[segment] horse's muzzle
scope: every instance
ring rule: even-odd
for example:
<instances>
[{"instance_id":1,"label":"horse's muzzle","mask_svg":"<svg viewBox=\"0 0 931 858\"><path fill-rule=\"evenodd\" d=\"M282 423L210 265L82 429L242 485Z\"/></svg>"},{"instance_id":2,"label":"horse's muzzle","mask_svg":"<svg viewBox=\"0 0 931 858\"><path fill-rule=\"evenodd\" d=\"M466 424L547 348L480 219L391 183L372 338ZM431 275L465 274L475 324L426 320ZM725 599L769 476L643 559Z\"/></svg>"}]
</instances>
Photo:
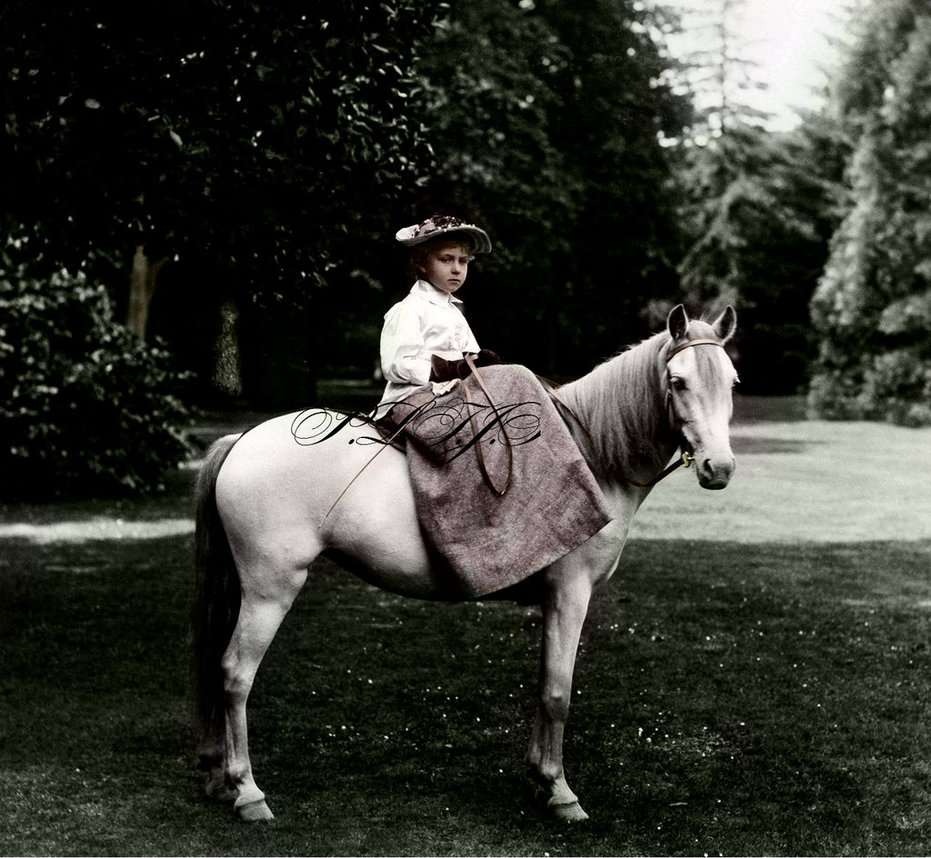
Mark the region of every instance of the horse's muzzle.
<instances>
[{"instance_id":1,"label":"horse's muzzle","mask_svg":"<svg viewBox=\"0 0 931 858\"><path fill-rule=\"evenodd\" d=\"M712 457L696 457L697 474L700 485L706 489L717 490L725 488L728 484L736 467L736 462L732 454Z\"/></svg>"}]
</instances>

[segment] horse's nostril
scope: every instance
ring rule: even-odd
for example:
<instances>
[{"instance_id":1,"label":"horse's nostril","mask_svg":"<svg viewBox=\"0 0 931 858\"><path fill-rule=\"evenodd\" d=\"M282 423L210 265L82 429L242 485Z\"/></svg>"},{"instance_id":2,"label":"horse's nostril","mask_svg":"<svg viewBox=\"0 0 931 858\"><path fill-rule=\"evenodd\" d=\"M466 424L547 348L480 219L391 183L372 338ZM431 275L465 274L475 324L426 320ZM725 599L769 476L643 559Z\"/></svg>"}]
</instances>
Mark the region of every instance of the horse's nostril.
<instances>
[{"instance_id":1,"label":"horse's nostril","mask_svg":"<svg viewBox=\"0 0 931 858\"><path fill-rule=\"evenodd\" d=\"M716 458L708 457L700 461L701 465L698 470L699 479L702 487L712 489L719 489L727 486L734 471L734 463L733 458Z\"/></svg>"}]
</instances>

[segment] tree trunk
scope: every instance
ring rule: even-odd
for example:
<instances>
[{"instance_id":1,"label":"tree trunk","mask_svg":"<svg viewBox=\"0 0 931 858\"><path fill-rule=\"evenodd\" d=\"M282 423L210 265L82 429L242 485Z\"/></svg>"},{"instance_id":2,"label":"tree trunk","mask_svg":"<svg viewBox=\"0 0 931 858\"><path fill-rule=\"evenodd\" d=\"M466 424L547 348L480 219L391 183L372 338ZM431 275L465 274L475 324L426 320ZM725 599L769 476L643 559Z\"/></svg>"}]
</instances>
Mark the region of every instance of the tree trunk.
<instances>
[{"instance_id":1,"label":"tree trunk","mask_svg":"<svg viewBox=\"0 0 931 858\"><path fill-rule=\"evenodd\" d=\"M157 277L160 270L168 261L169 257L165 256L154 262L146 255L143 246L139 245L136 249L133 260L130 282L130 291L127 327L141 340L145 341L146 329L150 305L157 283Z\"/></svg>"},{"instance_id":2,"label":"tree trunk","mask_svg":"<svg viewBox=\"0 0 931 858\"><path fill-rule=\"evenodd\" d=\"M235 302L227 301L221 306L221 329L216 344L214 382L215 387L231 398L239 398L243 392L242 374L242 366L238 331L239 312Z\"/></svg>"}]
</instances>

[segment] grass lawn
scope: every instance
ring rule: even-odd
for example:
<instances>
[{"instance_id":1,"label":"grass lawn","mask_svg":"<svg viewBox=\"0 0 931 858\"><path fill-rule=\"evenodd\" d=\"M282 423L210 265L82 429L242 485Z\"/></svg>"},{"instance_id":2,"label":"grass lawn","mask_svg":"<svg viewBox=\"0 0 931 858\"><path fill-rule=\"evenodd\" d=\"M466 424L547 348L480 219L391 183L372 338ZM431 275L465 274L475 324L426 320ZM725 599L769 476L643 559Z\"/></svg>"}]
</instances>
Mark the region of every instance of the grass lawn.
<instances>
[{"instance_id":1,"label":"grass lawn","mask_svg":"<svg viewBox=\"0 0 931 858\"><path fill-rule=\"evenodd\" d=\"M251 698L253 762L277 821L248 827L201 793L188 717L188 610L192 590L187 492L193 472L179 471L170 497L134 504L80 504L0 508L0 853L103 855L703 855L927 854L931 840L931 634L931 486L927 464L931 431L789 420L793 404L741 400L733 435L739 470L727 491L703 492L690 473L677 472L648 499L615 579L596 595L584 634L566 743L567 776L593 820L569 829L548 821L535 807L521 765L533 711L539 626L533 615L512 604L437 605L391 597L322 562L272 646Z\"/></svg>"}]
</instances>

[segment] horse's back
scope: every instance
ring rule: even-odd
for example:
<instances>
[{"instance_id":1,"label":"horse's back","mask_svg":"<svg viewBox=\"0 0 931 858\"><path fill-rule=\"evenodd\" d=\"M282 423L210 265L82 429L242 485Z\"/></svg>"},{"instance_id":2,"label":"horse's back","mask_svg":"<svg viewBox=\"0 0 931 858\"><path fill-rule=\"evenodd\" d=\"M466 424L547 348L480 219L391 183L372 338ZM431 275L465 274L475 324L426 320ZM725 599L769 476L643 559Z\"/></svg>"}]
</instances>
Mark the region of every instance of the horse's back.
<instances>
[{"instance_id":1,"label":"horse's back","mask_svg":"<svg viewBox=\"0 0 931 858\"><path fill-rule=\"evenodd\" d=\"M273 487L277 496L301 495L311 485L324 489L343 482L346 475L353 475L375 458L389 464L404 456L393 449L386 449L373 426L359 422L348 422L341 428L337 428L344 416L318 409L315 413L332 415L331 434L321 432L319 437L308 437L302 434L301 423L303 412L282 415L268 420L243 433L228 455L218 481L218 492L224 485L241 487L245 485Z\"/></svg>"},{"instance_id":2,"label":"horse's back","mask_svg":"<svg viewBox=\"0 0 931 858\"><path fill-rule=\"evenodd\" d=\"M323 551L363 578L386 589L424 597L434 596L427 554L417 523L415 504L404 453L384 443L373 426L358 419L348 421L338 413L315 411L319 432L308 438L306 411L270 419L243 434L230 451L217 478L217 505L231 543L241 556L250 548L253 554L296 568L305 568Z\"/></svg>"}]
</instances>

